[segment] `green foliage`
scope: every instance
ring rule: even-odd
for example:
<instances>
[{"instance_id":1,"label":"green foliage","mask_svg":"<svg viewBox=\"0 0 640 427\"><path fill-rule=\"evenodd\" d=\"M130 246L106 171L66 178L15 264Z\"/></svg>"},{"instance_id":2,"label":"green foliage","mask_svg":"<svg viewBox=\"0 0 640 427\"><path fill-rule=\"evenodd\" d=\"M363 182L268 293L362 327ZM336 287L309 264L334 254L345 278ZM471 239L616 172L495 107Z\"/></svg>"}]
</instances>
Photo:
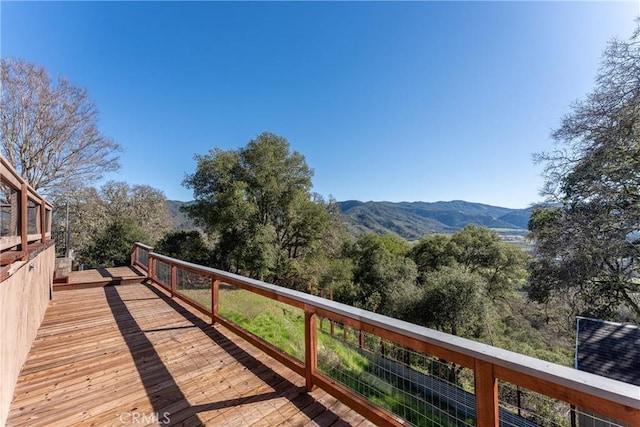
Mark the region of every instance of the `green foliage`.
<instances>
[{"instance_id":1,"label":"green foliage","mask_svg":"<svg viewBox=\"0 0 640 427\"><path fill-rule=\"evenodd\" d=\"M225 151L215 148L206 155L196 155L197 171L185 178L184 185L193 189L195 200L191 205L185 207L186 212L209 234L217 236L218 243L214 254L217 265L223 268L291 287L304 287L300 274L304 269L304 262L314 254L323 235L331 225L331 216L325 203L310 193L312 172L299 152L292 152L286 139L270 133L262 133L242 149Z\"/></svg>"},{"instance_id":2,"label":"green foliage","mask_svg":"<svg viewBox=\"0 0 640 427\"><path fill-rule=\"evenodd\" d=\"M115 217L107 226L102 233L99 234L85 252L85 256L83 260L90 268L105 268L117 266L124 266L130 264L130 252L135 242L148 242L148 237L144 231L140 228L134 220L128 217Z\"/></svg>"},{"instance_id":3,"label":"green foliage","mask_svg":"<svg viewBox=\"0 0 640 427\"><path fill-rule=\"evenodd\" d=\"M456 335L469 335L468 330L476 326L482 313L481 308L483 302L482 295L483 279L479 274L465 271L455 267L445 266L425 275L422 296L416 305L419 321L423 324Z\"/></svg>"},{"instance_id":4,"label":"green foliage","mask_svg":"<svg viewBox=\"0 0 640 427\"><path fill-rule=\"evenodd\" d=\"M368 234L360 237L353 249L352 258L354 262L354 282L358 290L358 294L356 304L370 310L394 317L399 317L417 294L416 280L417 276L417 269L415 264L411 259L406 257L409 247L406 241L396 236L388 235L381 236L373 234Z\"/></svg>"},{"instance_id":5,"label":"green foliage","mask_svg":"<svg viewBox=\"0 0 640 427\"><path fill-rule=\"evenodd\" d=\"M419 272L423 274L435 271L444 266L451 266L456 262L454 254L453 244L449 236L440 234L428 235L422 238L411 250L409 254L416 264Z\"/></svg>"},{"instance_id":6,"label":"green foliage","mask_svg":"<svg viewBox=\"0 0 640 427\"><path fill-rule=\"evenodd\" d=\"M552 302L575 296L571 315L579 314L606 319L640 320L640 284L637 279L640 260L640 20L635 31L628 41L612 40L605 51L594 89L585 99L574 104L571 113L564 118L553 136L558 148L554 151L539 154L537 160L545 164L545 194L560 206L536 211L529 224L531 235L536 241L536 258L531 267L531 297L540 302ZM620 319L619 314L623 308L632 312L635 319Z\"/></svg>"},{"instance_id":7,"label":"green foliage","mask_svg":"<svg viewBox=\"0 0 640 427\"><path fill-rule=\"evenodd\" d=\"M124 182L109 181L98 189L91 187L82 187L54 201L54 205L60 207L54 211L52 231L58 242L64 242L67 222L67 207L68 212L71 246L81 258L88 256L87 251L90 246L95 246L95 237L104 234L107 226L120 219L128 218L132 221L143 231L146 238L145 242L152 244L172 228L172 222L165 201L164 193L146 185L130 185ZM63 248L64 244L58 243Z\"/></svg>"},{"instance_id":8,"label":"green foliage","mask_svg":"<svg viewBox=\"0 0 640 427\"><path fill-rule=\"evenodd\" d=\"M155 252L166 255L171 257L201 265L209 265L212 251L205 242L200 232L195 230L191 231L179 231L167 233L162 239L155 244L154 248Z\"/></svg>"}]
</instances>

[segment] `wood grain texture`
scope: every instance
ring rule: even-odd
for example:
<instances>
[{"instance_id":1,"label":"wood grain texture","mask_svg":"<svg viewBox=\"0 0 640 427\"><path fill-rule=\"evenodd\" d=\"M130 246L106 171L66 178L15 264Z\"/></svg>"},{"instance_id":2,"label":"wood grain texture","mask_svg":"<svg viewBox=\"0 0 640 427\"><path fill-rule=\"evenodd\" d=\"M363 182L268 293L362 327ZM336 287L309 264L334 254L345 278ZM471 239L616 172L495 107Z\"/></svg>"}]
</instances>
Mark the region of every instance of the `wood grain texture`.
<instances>
[{"instance_id":1,"label":"wood grain texture","mask_svg":"<svg viewBox=\"0 0 640 427\"><path fill-rule=\"evenodd\" d=\"M123 286L111 286L56 292L18 379L7 422L7 426L96 425L131 425L135 416L149 424L161 424L166 413L171 425L269 426L274 425L372 425L361 416L319 388L308 394L305 389L305 379L239 338L220 325L212 327L207 317L167 296L154 287L142 283Z\"/></svg>"}]
</instances>

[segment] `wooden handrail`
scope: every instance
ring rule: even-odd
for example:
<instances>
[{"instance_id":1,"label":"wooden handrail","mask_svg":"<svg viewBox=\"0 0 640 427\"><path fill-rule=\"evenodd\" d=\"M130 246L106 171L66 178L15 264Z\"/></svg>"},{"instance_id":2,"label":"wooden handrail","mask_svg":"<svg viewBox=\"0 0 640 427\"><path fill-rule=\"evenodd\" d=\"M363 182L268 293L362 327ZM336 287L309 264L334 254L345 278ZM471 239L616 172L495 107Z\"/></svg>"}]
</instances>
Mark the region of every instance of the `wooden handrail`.
<instances>
[{"instance_id":1,"label":"wooden handrail","mask_svg":"<svg viewBox=\"0 0 640 427\"><path fill-rule=\"evenodd\" d=\"M45 244L50 240L51 235L52 205L47 201L24 180L4 156L0 155L0 182L14 192L8 205L12 212L11 229L11 234L7 236L0 236L0 252L22 255L14 260L26 260L30 251L37 250L38 246ZM29 201L33 202L37 213L33 219L36 233L29 234Z\"/></svg>"},{"instance_id":2,"label":"wooden handrail","mask_svg":"<svg viewBox=\"0 0 640 427\"><path fill-rule=\"evenodd\" d=\"M306 378L307 389L318 386L379 424L401 425L402 421L347 389L317 370L317 341L315 323L316 316L321 316L423 353L438 357L474 370L476 394L476 413L478 426L498 426L499 421L497 380L505 381L631 425L640 425L640 387L545 361L438 331L343 304L224 271L187 262L149 251L150 264L160 261L171 266L171 294L186 300L176 290L176 269L184 270L212 279L212 309L207 312L213 322L228 326L236 333L269 354ZM303 366L291 361L289 356L220 316L218 312L217 289L220 283L225 283L301 309L305 314L305 361ZM151 269L152 273L148 278L157 283L155 269Z\"/></svg>"}]
</instances>

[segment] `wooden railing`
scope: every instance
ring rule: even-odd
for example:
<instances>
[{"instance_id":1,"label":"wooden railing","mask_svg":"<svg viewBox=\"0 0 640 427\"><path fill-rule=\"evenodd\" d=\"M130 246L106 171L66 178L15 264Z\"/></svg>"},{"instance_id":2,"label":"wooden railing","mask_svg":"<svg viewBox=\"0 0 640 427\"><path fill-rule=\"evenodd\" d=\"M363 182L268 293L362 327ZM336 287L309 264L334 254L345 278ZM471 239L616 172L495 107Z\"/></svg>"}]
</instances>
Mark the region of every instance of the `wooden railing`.
<instances>
[{"instance_id":1,"label":"wooden railing","mask_svg":"<svg viewBox=\"0 0 640 427\"><path fill-rule=\"evenodd\" d=\"M318 386L379 425L407 425L406 420L383 409L322 372L318 368L318 333L317 320L319 316L385 340L469 369L473 371L473 395L475 399L474 420L468 421L466 425L498 426L504 410L499 408L498 383L504 382L565 402L575 407L608 417L631 426L640 426L640 387L562 366L423 327L297 291L284 288L223 271L186 262L155 253L149 246L136 244L132 252L132 263L146 271L151 280L169 293L210 317L213 324L219 323L304 377L308 391ZM234 323L220 314L220 284L227 284L297 308L304 312L304 358L299 360ZM185 296L178 288L178 271L198 276L210 291L211 303L205 305Z\"/></svg>"},{"instance_id":2,"label":"wooden railing","mask_svg":"<svg viewBox=\"0 0 640 427\"><path fill-rule=\"evenodd\" d=\"M36 250L51 239L52 205L30 187L27 183L4 157L0 155L0 280L4 280L13 262L27 259L30 253Z\"/></svg>"}]
</instances>

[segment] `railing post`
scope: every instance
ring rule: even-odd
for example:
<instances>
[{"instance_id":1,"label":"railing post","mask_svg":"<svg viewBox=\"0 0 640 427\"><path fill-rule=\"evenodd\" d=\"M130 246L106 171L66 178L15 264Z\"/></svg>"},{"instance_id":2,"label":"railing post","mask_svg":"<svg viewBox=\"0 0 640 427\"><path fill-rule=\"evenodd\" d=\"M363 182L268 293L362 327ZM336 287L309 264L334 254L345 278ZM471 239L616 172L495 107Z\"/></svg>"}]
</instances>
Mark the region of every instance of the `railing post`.
<instances>
[{"instance_id":1,"label":"railing post","mask_svg":"<svg viewBox=\"0 0 640 427\"><path fill-rule=\"evenodd\" d=\"M23 182L21 185L20 196L20 228L21 246L21 250L25 252L25 254L21 260L28 260L28 254L26 253L28 246L28 191L27 184Z\"/></svg>"},{"instance_id":2,"label":"railing post","mask_svg":"<svg viewBox=\"0 0 640 427\"><path fill-rule=\"evenodd\" d=\"M493 364L477 359L476 358L474 374L475 384L476 410L476 425L479 427L499 427L499 421L498 386L497 380L493 374Z\"/></svg>"},{"instance_id":3,"label":"railing post","mask_svg":"<svg viewBox=\"0 0 640 427\"><path fill-rule=\"evenodd\" d=\"M44 199L40 199L40 219L39 224L40 222L41 239L41 243L45 244L46 240L46 205Z\"/></svg>"},{"instance_id":4,"label":"railing post","mask_svg":"<svg viewBox=\"0 0 640 427\"><path fill-rule=\"evenodd\" d=\"M135 264L137 260L139 248L138 246L134 244L134 247L131 253L131 258L130 262L132 267L136 265Z\"/></svg>"},{"instance_id":5,"label":"railing post","mask_svg":"<svg viewBox=\"0 0 640 427\"><path fill-rule=\"evenodd\" d=\"M148 266L147 277L151 279L152 281L156 281L156 259L151 257L151 253L149 253L148 260Z\"/></svg>"},{"instance_id":6,"label":"railing post","mask_svg":"<svg viewBox=\"0 0 640 427\"><path fill-rule=\"evenodd\" d=\"M316 313L305 309L305 367L306 389L309 393L314 390L313 378L317 370L317 336Z\"/></svg>"},{"instance_id":7,"label":"railing post","mask_svg":"<svg viewBox=\"0 0 640 427\"><path fill-rule=\"evenodd\" d=\"M219 288L220 282L218 279L212 278L212 313L211 324L214 325L218 316L219 310Z\"/></svg>"},{"instance_id":8,"label":"railing post","mask_svg":"<svg viewBox=\"0 0 640 427\"><path fill-rule=\"evenodd\" d=\"M175 264L171 264L171 268L170 273L171 273L170 284L170 289L172 298L174 297L176 292L177 276L177 268Z\"/></svg>"}]
</instances>

